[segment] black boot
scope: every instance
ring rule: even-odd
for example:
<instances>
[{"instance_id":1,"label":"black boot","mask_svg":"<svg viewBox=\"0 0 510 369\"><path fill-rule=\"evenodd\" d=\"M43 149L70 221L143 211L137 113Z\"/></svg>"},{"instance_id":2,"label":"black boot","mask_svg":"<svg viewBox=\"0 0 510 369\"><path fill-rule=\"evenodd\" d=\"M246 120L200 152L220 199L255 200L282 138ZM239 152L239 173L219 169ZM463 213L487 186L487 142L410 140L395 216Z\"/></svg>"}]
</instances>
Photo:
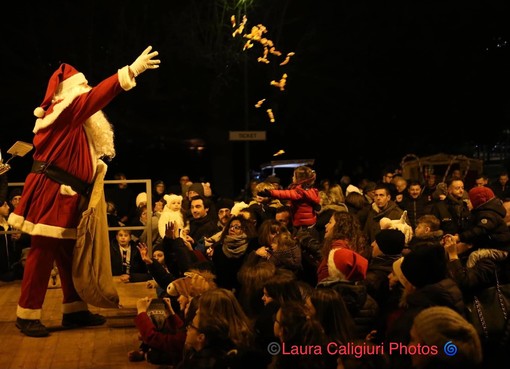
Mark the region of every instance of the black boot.
<instances>
[{"instance_id":1,"label":"black boot","mask_svg":"<svg viewBox=\"0 0 510 369\"><path fill-rule=\"evenodd\" d=\"M34 337L45 337L49 335L49 331L47 329L40 321L41 320L27 319L17 318L16 323L16 327L19 328L21 332L27 336Z\"/></svg>"},{"instance_id":2,"label":"black boot","mask_svg":"<svg viewBox=\"0 0 510 369\"><path fill-rule=\"evenodd\" d=\"M62 326L67 327L76 327L93 326L97 326L102 325L106 322L106 318L103 316L98 314L94 314L87 310L88 311L83 311L63 314Z\"/></svg>"}]
</instances>

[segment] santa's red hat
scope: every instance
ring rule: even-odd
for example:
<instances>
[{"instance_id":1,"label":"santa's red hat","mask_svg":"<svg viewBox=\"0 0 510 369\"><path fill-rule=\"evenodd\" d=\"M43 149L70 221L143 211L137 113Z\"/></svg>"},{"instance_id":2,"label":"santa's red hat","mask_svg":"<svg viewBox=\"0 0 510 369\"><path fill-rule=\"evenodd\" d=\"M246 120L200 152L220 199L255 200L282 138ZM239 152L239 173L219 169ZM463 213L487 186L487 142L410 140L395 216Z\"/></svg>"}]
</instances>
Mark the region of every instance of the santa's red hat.
<instances>
[{"instance_id":1,"label":"santa's red hat","mask_svg":"<svg viewBox=\"0 0 510 369\"><path fill-rule=\"evenodd\" d=\"M83 74L79 72L71 65L64 63L63 62L50 78L44 99L40 106L34 110L34 115L39 118L43 118L46 114L46 110L50 107L54 96L64 93L67 90L77 85L88 82Z\"/></svg>"},{"instance_id":2,"label":"santa's red hat","mask_svg":"<svg viewBox=\"0 0 510 369\"><path fill-rule=\"evenodd\" d=\"M368 260L361 255L349 249L343 248L335 249L330 251L328 259L328 272L330 277L345 281L358 281L366 279L366 274L368 267Z\"/></svg>"}]
</instances>

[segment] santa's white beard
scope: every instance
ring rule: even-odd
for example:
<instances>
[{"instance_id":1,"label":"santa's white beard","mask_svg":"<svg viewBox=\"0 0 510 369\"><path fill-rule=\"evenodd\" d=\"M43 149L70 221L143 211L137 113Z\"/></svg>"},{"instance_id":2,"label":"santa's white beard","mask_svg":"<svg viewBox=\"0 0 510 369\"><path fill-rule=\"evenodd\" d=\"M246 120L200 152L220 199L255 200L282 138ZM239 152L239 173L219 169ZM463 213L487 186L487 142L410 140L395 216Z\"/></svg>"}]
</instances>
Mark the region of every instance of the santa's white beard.
<instances>
[{"instance_id":1,"label":"santa's white beard","mask_svg":"<svg viewBox=\"0 0 510 369\"><path fill-rule=\"evenodd\" d=\"M102 111L99 111L86 120L84 127L88 137L89 144L95 153L96 158L109 157L110 159L115 156L114 135L113 126L111 125Z\"/></svg>"}]
</instances>

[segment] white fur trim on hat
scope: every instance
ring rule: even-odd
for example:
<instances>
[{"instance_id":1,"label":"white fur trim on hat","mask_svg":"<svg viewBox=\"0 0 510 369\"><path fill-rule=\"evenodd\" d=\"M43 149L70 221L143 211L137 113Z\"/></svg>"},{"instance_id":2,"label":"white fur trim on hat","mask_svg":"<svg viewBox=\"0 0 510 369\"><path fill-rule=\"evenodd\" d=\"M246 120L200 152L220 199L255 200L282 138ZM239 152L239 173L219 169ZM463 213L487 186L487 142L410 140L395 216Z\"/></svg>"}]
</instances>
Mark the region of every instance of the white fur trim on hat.
<instances>
[{"instance_id":1,"label":"white fur trim on hat","mask_svg":"<svg viewBox=\"0 0 510 369\"><path fill-rule=\"evenodd\" d=\"M344 274L339 270L335 262L335 255L337 250L331 250L328 256L328 264L327 262L328 268L328 272L329 276L335 279L342 280L346 280L346 278Z\"/></svg>"},{"instance_id":2,"label":"white fur trim on hat","mask_svg":"<svg viewBox=\"0 0 510 369\"><path fill-rule=\"evenodd\" d=\"M80 95L86 93L91 90L91 87L83 85L84 86L79 86L71 90L69 94L65 95L63 99L57 103L53 105L53 110L48 114L45 113L43 108L39 107L34 110L34 114L39 117L36 122L32 133L37 133L41 129L45 128L51 125L66 108ZM42 118L35 113L41 113L43 110Z\"/></svg>"},{"instance_id":3,"label":"white fur trim on hat","mask_svg":"<svg viewBox=\"0 0 510 369\"><path fill-rule=\"evenodd\" d=\"M35 117L40 118L44 117L45 113L45 110L43 108L39 107L37 107L36 109L35 107L34 113L33 111Z\"/></svg>"},{"instance_id":4,"label":"white fur trim on hat","mask_svg":"<svg viewBox=\"0 0 510 369\"><path fill-rule=\"evenodd\" d=\"M59 84L58 90L55 94L60 94L75 86L83 83L87 84L88 82L83 73L77 73L66 79Z\"/></svg>"}]
</instances>

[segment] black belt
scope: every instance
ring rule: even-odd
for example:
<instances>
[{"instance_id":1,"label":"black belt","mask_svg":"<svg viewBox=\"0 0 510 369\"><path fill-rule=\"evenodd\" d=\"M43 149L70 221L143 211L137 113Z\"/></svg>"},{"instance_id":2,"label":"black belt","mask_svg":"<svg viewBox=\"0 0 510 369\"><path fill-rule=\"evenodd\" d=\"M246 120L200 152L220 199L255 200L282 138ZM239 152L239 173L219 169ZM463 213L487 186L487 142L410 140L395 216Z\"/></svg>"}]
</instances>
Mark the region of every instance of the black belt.
<instances>
[{"instance_id":1,"label":"black belt","mask_svg":"<svg viewBox=\"0 0 510 369\"><path fill-rule=\"evenodd\" d=\"M68 185L75 191L79 193L84 196L88 197L92 188L91 184L84 181L65 171L58 167L48 163L40 161L34 160L34 162L31 171L32 173L45 174L49 178L60 184Z\"/></svg>"}]
</instances>

